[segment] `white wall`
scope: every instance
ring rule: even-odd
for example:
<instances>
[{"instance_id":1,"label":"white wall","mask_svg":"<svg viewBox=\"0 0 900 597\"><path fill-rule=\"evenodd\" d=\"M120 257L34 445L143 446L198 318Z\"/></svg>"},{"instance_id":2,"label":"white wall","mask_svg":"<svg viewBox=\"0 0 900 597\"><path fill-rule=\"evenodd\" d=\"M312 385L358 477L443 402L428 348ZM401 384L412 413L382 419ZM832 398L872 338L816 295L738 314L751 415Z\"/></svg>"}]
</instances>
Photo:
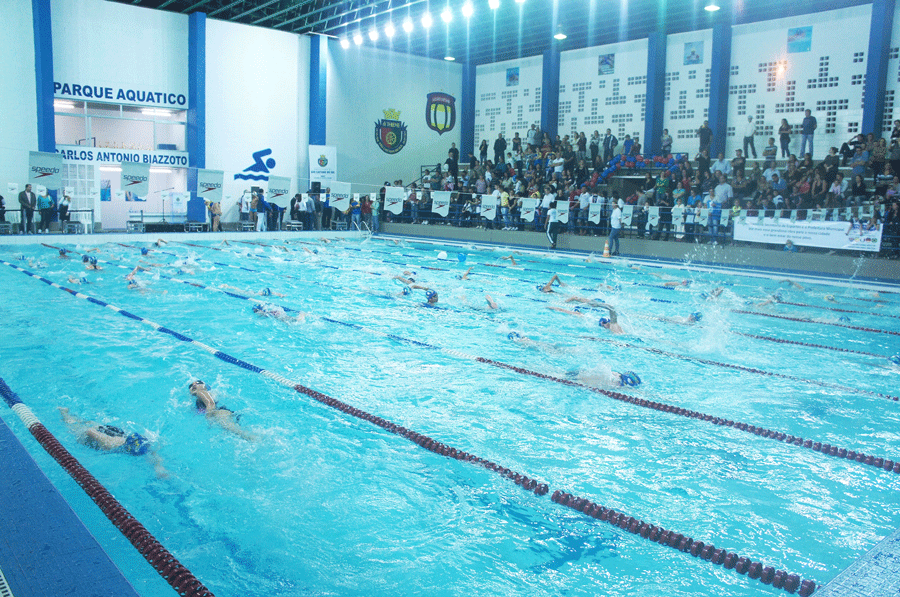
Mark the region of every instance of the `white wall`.
<instances>
[{"instance_id":1,"label":"white wall","mask_svg":"<svg viewBox=\"0 0 900 597\"><path fill-rule=\"evenodd\" d=\"M478 158L478 148L482 139L487 139L489 148L488 157L493 160L493 143L501 131L506 139L512 139L515 132L519 132L521 138L525 137L532 124L536 124L540 129L543 61L543 56L532 57L476 66L476 83L474 148ZM519 76L517 81L508 79L509 70L519 68Z\"/></svg>"},{"instance_id":2,"label":"white wall","mask_svg":"<svg viewBox=\"0 0 900 597\"><path fill-rule=\"evenodd\" d=\"M54 65L54 80L59 83L85 85L111 88L115 97L119 89L179 94L187 98L188 90L187 58L188 54L188 16L171 12L140 8L102 0L51 0ZM186 105L119 99L101 99L105 102L155 105L186 108ZM57 91L57 97L74 97L64 95Z\"/></svg>"},{"instance_id":3,"label":"white wall","mask_svg":"<svg viewBox=\"0 0 900 597\"><path fill-rule=\"evenodd\" d=\"M900 3L895 8L892 36L890 47L890 57L888 63L884 118L884 123L882 127L882 135L889 139L890 132L893 128L893 121L900 118L900 98L897 93L900 88Z\"/></svg>"},{"instance_id":4,"label":"white wall","mask_svg":"<svg viewBox=\"0 0 900 597\"><path fill-rule=\"evenodd\" d=\"M663 128L667 128L673 139L673 152L687 153L693 157L699 145L696 134L697 129L708 119L710 76L710 68L712 53L712 29L667 35L666 74L666 95L664 105ZM698 51L701 62L697 64L685 64L687 54L697 43L702 43L702 52Z\"/></svg>"},{"instance_id":5,"label":"white wall","mask_svg":"<svg viewBox=\"0 0 900 597\"><path fill-rule=\"evenodd\" d=\"M336 40L328 39L326 61L327 71L326 144L337 147L338 180L353 183L352 192L373 192L378 190L385 180L393 181L399 179L410 181L420 177L420 166L445 161L452 142L460 147L462 68L458 64L421 58L363 46L353 46L345 51ZM453 130L439 134L427 127L425 113L427 94L433 92L447 92L456 99L457 118ZM375 142L375 123L385 118L383 110L400 110L399 120L407 126L407 144L397 154L387 154Z\"/></svg>"},{"instance_id":6,"label":"white wall","mask_svg":"<svg viewBox=\"0 0 900 597\"><path fill-rule=\"evenodd\" d=\"M871 17L871 4L733 27L730 87L728 114L729 129L726 146L726 155L734 155L734 149L742 147L743 135L734 127L745 123L749 113L763 130L757 129L756 148L759 156L769 137L775 137L778 146L777 130L783 117L796 128L789 151L799 154L801 140L799 130L806 109L810 109L818 124L814 139L816 160L824 158L829 147L838 146L861 130L863 85L865 78ZM805 52L788 52L788 28L811 27L812 31L810 50Z\"/></svg>"},{"instance_id":7,"label":"white wall","mask_svg":"<svg viewBox=\"0 0 900 597\"><path fill-rule=\"evenodd\" d=\"M6 59L0 61L0 195L4 196L8 209L18 206L17 197L10 197L7 191L7 182L17 182L23 190L28 176L28 151L37 150L36 97L32 9L31 0L6 0L0 4L0 47L4 48Z\"/></svg>"},{"instance_id":8,"label":"white wall","mask_svg":"<svg viewBox=\"0 0 900 597\"><path fill-rule=\"evenodd\" d=\"M245 175L242 171L254 164L253 153L265 149L273 150L262 161L274 160L274 166L268 170L270 174L293 178L292 192L307 191L306 157L308 138L308 120L309 38L272 30L209 19L207 23L206 72L206 168L225 171L224 199L222 204L224 221L237 220L237 204L243 191L251 186L267 187L267 180L258 181L235 179L235 175ZM289 201L283 201L281 206L286 207ZM263 171L255 176L267 176Z\"/></svg>"}]
</instances>

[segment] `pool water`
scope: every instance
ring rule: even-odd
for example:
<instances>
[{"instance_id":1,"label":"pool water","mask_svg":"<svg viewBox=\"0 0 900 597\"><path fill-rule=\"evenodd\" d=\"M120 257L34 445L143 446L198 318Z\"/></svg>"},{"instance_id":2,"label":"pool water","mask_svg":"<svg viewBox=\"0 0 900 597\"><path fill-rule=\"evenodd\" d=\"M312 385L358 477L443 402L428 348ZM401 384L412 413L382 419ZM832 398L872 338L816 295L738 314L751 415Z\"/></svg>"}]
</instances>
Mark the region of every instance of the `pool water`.
<instances>
[{"instance_id":1,"label":"pool water","mask_svg":"<svg viewBox=\"0 0 900 597\"><path fill-rule=\"evenodd\" d=\"M563 379L605 380L630 369L644 380L640 388L605 388L886 458L899 459L898 403L875 394L896 395L899 369L886 358L900 352L898 309L900 295L857 284L797 279L801 290L778 277L532 253L511 254L506 249L375 240L151 247L143 258L137 248L107 244L96 253L103 271L86 271L78 255L63 261L49 248L0 249L1 258L67 287L84 276L78 290L359 408L599 504L824 584L899 525L898 475L719 425L618 402L603 394L472 361L474 355ZM784 592L601 522L527 491L481 467L444 457L152 329L1 266L0 295L5 328L1 375L52 433L190 570L218 596L332 595L542 595L745 596ZM8 411L0 413L142 595L164 595L171 591ZM62 405L78 416L136 431L154 440L169 477L157 479L147 459L100 453L78 443L56 411ZM246 442L197 415L186 386L200 377L258 441ZM546 308L574 309L575 295L614 304L626 334L614 337L596 322L606 311L585 305L575 315ZM439 308L425 308L422 289L405 296L393 276L407 271L440 294ZM253 315L255 301L289 307L308 314L302 324ZM182 282L281 293L248 301ZM879 357L767 341L744 334L857 350ZM162 265L137 274L140 289L129 289L123 277L142 261ZM537 291L555 272L566 284L550 295ZM732 364L788 376L762 375L711 364ZM501 305L499 312L488 309L485 293ZM511 331L535 342L510 341ZM402 338L448 349L435 351ZM797 321L735 311L792 317Z\"/></svg>"}]
</instances>

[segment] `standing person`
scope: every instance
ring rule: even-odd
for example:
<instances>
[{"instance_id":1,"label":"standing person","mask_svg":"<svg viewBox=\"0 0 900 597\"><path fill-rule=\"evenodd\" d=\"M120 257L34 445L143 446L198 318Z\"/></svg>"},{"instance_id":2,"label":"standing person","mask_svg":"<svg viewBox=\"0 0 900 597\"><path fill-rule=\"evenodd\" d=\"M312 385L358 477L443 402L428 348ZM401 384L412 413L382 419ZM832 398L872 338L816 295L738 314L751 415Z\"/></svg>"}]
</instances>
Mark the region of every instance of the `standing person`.
<instances>
[{"instance_id":1,"label":"standing person","mask_svg":"<svg viewBox=\"0 0 900 597\"><path fill-rule=\"evenodd\" d=\"M669 133L668 129L663 129L661 140L661 151L663 156L666 156L671 153L673 143L673 139Z\"/></svg>"},{"instance_id":2,"label":"standing person","mask_svg":"<svg viewBox=\"0 0 900 597\"><path fill-rule=\"evenodd\" d=\"M1 194L0 197L0 222L6 222L5 216L6 206L4 198Z\"/></svg>"},{"instance_id":3,"label":"standing person","mask_svg":"<svg viewBox=\"0 0 900 597\"><path fill-rule=\"evenodd\" d=\"M535 124L532 124L530 129L526 134L526 144L536 148L538 144L539 134Z\"/></svg>"},{"instance_id":4,"label":"standing person","mask_svg":"<svg viewBox=\"0 0 900 597\"><path fill-rule=\"evenodd\" d=\"M696 131L700 141L700 152L702 153L704 150L708 152L710 150L711 140L713 136L713 133L708 121L704 121L703 125Z\"/></svg>"},{"instance_id":5,"label":"standing person","mask_svg":"<svg viewBox=\"0 0 900 597\"><path fill-rule=\"evenodd\" d=\"M253 191L251 194L251 198L249 204L249 220L254 227L258 227L258 220L259 196L257 192Z\"/></svg>"},{"instance_id":6,"label":"standing person","mask_svg":"<svg viewBox=\"0 0 900 597\"><path fill-rule=\"evenodd\" d=\"M20 222L20 234L34 233L33 217L36 206L36 199L35 195L32 191L32 184L26 184L25 189L19 193L18 200L19 200L21 217Z\"/></svg>"},{"instance_id":7,"label":"standing person","mask_svg":"<svg viewBox=\"0 0 900 597\"><path fill-rule=\"evenodd\" d=\"M313 202L314 206L313 227L316 230L322 230L323 205L320 194L311 195Z\"/></svg>"},{"instance_id":8,"label":"standing person","mask_svg":"<svg viewBox=\"0 0 900 597\"><path fill-rule=\"evenodd\" d=\"M267 231L267 214L269 205L268 204L263 197L261 193L257 193L256 214L256 231Z\"/></svg>"},{"instance_id":9,"label":"standing person","mask_svg":"<svg viewBox=\"0 0 900 597\"><path fill-rule=\"evenodd\" d=\"M592 163L596 162L599 152L601 141L600 135L598 130L595 130L592 135L589 144L591 156L591 161Z\"/></svg>"},{"instance_id":10,"label":"standing person","mask_svg":"<svg viewBox=\"0 0 900 597\"><path fill-rule=\"evenodd\" d=\"M351 196L350 202L350 206L349 210L351 217L351 225L357 230L361 230L361 208L360 201L355 196Z\"/></svg>"},{"instance_id":11,"label":"standing person","mask_svg":"<svg viewBox=\"0 0 900 597\"><path fill-rule=\"evenodd\" d=\"M547 228L546 232L550 243L550 249L555 249L560 226L558 210L557 209L557 201L550 201L550 206L547 215Z\"/></svg>"},{"instance_id":12,"label":"standing person","mask_svg":"<svg viewBox=\"0 0 900 597\"><path fill-rule=\"evenodd\" d=\"M486 139L482 139L479 148L479 161L483 164L487 160L488 150L488 143Z\"/></svg>"},{"instance_id":13,"label":"standing person","mask_svg":"<svg viewBox=\"0 0 900 597\"><path fill-rule=\"evenodd\" d=\"M503 162L506 151L507 146L507 142L503 137L503 133L498 133L498 138L495 140L493 148L494 150L494 163L499 164Z\"/></svg>"},{"instance_id":14,"label":"standing person","mask_svg":"<svg viewBox=\"0 0 900 597\"><path fill-rule=\"evenodd\" d=\"M754 139L756 132L756 124L754 123L752 115L748 115L746 125L744 126L743 149L743 154L749 158L748 147L752 150L753 159L757 159L757 153L755 148Z\"/></svg>"},{"instance_id":15,"label":"standing person","mask_svg":"<svg viewBox=\"0 0 900 597\"><path fill-rule=\"evenodd\" d=\"M618 144L617 138L612 134L611 129L608 128L605 136L603 140L603 151L604 149L603 159L604 163L607 163L613 159L614 151Z\"/></svg>"},{"instance_id":16,"label":"standing person","mask_svg":"<svg viewBox=\"0 0 900 597\"><path fill-rule=\"evenodd\" d=\"M792 127L788 123L786 119L782 119L781 124L778 131L779 135L781 151L781 158L788 158L790 155L789 149L790 141L790 136L792 131Z\"/></svg>"},{"instance_id":17,"label":"standing person","mask_svg":"<svg viewBox=\"0 0 900 597\"><path fill-rule=\"evenodd\" d=\"M219 202L207 202L207 206L209 211L211 215L212 222L211 227L211 232L217 232L221 231L220 226L220 220L222 213L221 206Z\"/></svg>"},{"instance_id":18,"label":"standing person","mask_svg":"<svg viewBox=\"0 0 900 597\"><path fill-rule=\"evenodd\" d=\"M375 199L371 205L372 216L371 221L373 234L377 234L379 231L380 220L381 200L381 195L377 195Z\"/></svg>"},{"instance_id":19,"label":"standing person","mask_svg":"<svg viewBox=\"0 0 900 597\"><path fill-rule=\"evenodd\" d=\"M71 204L71 197L65 194L63 198L59 203L58 210L58 218L60 223L60 227L64 230L65 223L70 221L70 216L69 211Z\"/></svg>"},{"instance_id":20,"label":"standing person","mask_svg":"<svg viewBox=\"0 0 900 597\"><path fill-rule=\"evenodd\" d=\"M622 208L624 205L624 201L620 199L615 205L610 218L610 232L609 239L610 249L612 249L612 255L619 255L619 236L622 225Z\"/></svg>"},{"instance_id":21,"label":"standing person","mask_svg":"<svg viewBox=\"0 0 900 597\"><path fill-rule=\"evenodd\" d=\"M46 188L38 197L37 202L37 206L41 216L40 226L38 230L39 233L49 233L50 229L49 226L53 211L53 201L50 197Z\"/></svg>"},{"instance_id":22,"label":"standing person","mask_svg":"<svg viewBox=\"0 0 900 597\"><path fill-rule=\"evenodd\" d=\"M364 222L370 232L372 229L372 203L371 196L367 194L362 196L361 203L361 213L363 224Z\"/></svg>"},{"instance_id":23,"label":"standing person","mask_svg":"<svg viewBox=\"0 0 900 597\"><path fill-rule=\"evenodd\" d=\"M802 137L800 155L803 156L807 154L806 150L807 142L809 145L809 155L812 157L813 153L814 133L817 127L817 123L816 118L812 116L810 110L806 108L804 117L801 128Z\"/></svg>"}]
</instances>

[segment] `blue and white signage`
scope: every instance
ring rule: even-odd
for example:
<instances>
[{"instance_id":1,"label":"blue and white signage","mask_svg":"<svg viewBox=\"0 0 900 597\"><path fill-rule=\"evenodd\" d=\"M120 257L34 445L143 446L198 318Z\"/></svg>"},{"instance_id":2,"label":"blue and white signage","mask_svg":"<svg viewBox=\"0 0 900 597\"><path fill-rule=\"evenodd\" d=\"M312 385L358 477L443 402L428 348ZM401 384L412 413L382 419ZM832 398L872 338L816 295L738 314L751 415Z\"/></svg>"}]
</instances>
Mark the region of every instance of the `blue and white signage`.
<instances>
[{"instance_id":1,"label":"blue and white signage","mask_svg":"<svg viewBox=\"0 0 900 597\"><path fill-rule=\"evenodd\" d=\"M55 97L81 101L89 101L152 106L186 110L188 106L187 95L169 90L137 89L128 89L91 84L67 82L54 82L54 93Z\"/></svg>"}]
</instances>

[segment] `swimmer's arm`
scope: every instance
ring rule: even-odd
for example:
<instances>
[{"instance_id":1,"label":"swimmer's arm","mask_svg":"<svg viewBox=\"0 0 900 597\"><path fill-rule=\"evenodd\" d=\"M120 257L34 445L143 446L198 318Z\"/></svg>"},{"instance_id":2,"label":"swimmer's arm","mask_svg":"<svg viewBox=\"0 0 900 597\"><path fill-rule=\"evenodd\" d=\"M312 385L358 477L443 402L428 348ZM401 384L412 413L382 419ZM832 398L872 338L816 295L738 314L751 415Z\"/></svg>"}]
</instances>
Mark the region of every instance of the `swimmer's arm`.
<instances>
[{"instance_id":1,"label":"swimmer's arm","mask_svg":"<svg viewBox=\"0 0 900 597\"><path fill-rule=\"evenodd\" d=\"M497 310L499 307L498 305L492 298L489 294L486 294L485 297L487 302L491 309Z\"/></svg>"},{"instance_id":2,"label":"swimmer's arm","mask_svg":"<svg viewBox=\"0 0 900 597\"><path fill-rule=\"evenodd\" d=\"M568 314L583 317L583 314L575 311L564 309L563 308L550 305L545 307L550 310Z\"/></svg>"},{"instance_id":3,"label":"swimmer's arm","mask_svg":"<svg viewBox=\"0 0 900 597\"><path fill-rule=\"evenodd\" d=\"M467 280L470 273L474 268L474 266L470 266L466 271L461 277L462 280Z\"/></svg>"},{"instance_id":4,"label":"swimmer's arm","mask_svg":"<svg viewBox=\"0 0 900 597\"><path fill-rule=\"evenodd\" d=\"M610 324L614 324L617 323L617 313L614 307L608 304L604 303L599 303L596 307L607 309L609 313Z\"/></svg>"},{"instance_id":5,"label":"swimmer's arm","mask_svg":"<svg viewBox=\"0 0 900 597\"><path fill-rule=\"evenodd\" d=\"M169 477L169 473L163 466L161 457L154 451L150 451L147 455L153 465L156 476L160 479L164 479Z\"/></svg>"}]
</instances>

